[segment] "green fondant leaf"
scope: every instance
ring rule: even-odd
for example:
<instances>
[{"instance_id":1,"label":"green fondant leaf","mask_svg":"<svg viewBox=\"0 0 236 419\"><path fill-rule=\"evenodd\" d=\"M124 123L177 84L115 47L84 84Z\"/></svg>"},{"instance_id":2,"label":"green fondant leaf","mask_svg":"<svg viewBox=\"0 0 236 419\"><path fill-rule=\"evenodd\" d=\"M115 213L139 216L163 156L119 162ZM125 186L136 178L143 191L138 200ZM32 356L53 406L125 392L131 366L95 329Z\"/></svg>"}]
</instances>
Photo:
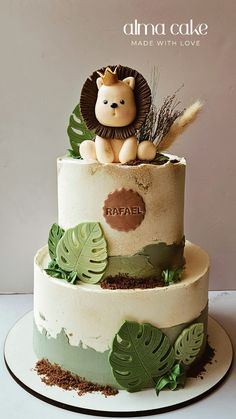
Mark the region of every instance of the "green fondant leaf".
<instances>
[{"instance_id":1,"label":"green fondant leaf","mask_svg":"<svg viewBox=\"0 0 236 419\"><path fill-rule=\"evenodd\" d=\"M121 327L114 339L109 359L116 381L124 388L130 392L134 392L150 386L155 386L157 377L162 376L171 369L175 361L174 351L167 336L159 329L149 324L141 324L134 322L126 321Z\"/></svg>"},{"instance_id":2,"label":"green fondant leaf","mask_svg":"<svg viewBox=\"0 0 236 419\"><path fill-rule=\"evenodd\" d=\"M175 354L175 358L180 361L185 365L190 365L196 358L201 348L203 342L204 334L204 327L203 323L195 323L190 326L184 329L179 336L176 341L174 345Z\"/></svg>"},{"instance_id":3,"label":"green fondant leaf","mask_svg":"<svg viewBox=\"0 0 236 419\"><path fill-rule=\"evenodd\" d=\"M67 230L59 242L57 248L57 262L60 268L66 271L75 271L82 282L89 283L97 283L103 276L107 263L107 245L100 224L96 222L88 222L79 224L75 227Z\"/></svg>"},{"instance_id":4,"label":"green fondant leaf","mask_svg":"<svg viewBox=\"0 0 236 419\"><path fill-rule=\"evenodd\" d=\"M167 269L162 271L162 277L164 281L165 284L168 285L172 284L180 280L183 270L182 268L177 268L177 269L170 270L172 269Z\"/></svg>"},{"instance_id":5,"label":"green fondant leaf","mask_svg":"<svg viewBox=\"0 0 236 419\"><path fill-rule=\"evenodd\" d=\"M56 261L50 261L48 265L48 269L45 269L45 271L48 275L59 279L63 279L72 284L76 284L75 283L77 279L77 273L73 271L71 272L67 272L61 269L57 263Z\"/></svg>"},{"instance_id":6,"label":"green fondant leaf","mask_svg":"<svg viewBox=\"0 0 236 419\"><path fill-rule=\"evenodd\" d=\"M185 385L186 380L186 376L185 372L183 368L180 364L175 364L177 365L174 365L170 372L169 372L158 379L155 389L157 394L158 395L160 391L166 387L167 387L171 390L176 390L179 386L182 387Z\"/></svg>"},{"instance_id":7,"label":"green fondant leaf","mask_svg":"<svg viewBox=\"0 0 236 419\"><path fill-rule=\"evenodd\" d=\"M48 244L49 253L52 260L56 260L56 251L57 245L64 233L64 231L58 224L54 223L51 228L49 233Z\"/></svg>"},{"instance_id":8,"label":"green fondant leaf","mask_svg":"<svg viewBox=\"0 0 236 419\"><path fill-rule=\"evenodd\" d=\"M94 136L94 132L90 131L87 127L85 122L83 119L80 109L80 105L78 104L73 111L70 117L68 126L67 133L69 137L71 146L74 154L73 157L76 156L80 157L79 148L80 145L82 141L87 140L92 140Z\"/></svg>"}]
</instances>

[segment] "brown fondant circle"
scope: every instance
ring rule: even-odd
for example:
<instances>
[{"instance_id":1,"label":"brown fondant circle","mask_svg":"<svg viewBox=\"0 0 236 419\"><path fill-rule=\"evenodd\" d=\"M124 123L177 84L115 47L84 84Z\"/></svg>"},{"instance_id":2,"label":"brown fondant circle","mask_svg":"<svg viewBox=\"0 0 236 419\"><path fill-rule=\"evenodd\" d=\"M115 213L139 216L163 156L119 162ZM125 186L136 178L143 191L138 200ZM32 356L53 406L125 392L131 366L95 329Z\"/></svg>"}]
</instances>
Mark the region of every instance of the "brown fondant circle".
<instances>
[{"instance_id":1,"label":"brown fondant circle","mask_svg":"<svg viewBox=\"0 0 236 419\"><path fill-rule=\"evenodd\" d=\"M107 223L115 230L127 232L131 230L135 230L141 223L144 219L146 210L144 201L140 194L132 190L127 190L123 188L110 193L104 203L103 212L104 217Z\"/></svg>"}]
</instances>

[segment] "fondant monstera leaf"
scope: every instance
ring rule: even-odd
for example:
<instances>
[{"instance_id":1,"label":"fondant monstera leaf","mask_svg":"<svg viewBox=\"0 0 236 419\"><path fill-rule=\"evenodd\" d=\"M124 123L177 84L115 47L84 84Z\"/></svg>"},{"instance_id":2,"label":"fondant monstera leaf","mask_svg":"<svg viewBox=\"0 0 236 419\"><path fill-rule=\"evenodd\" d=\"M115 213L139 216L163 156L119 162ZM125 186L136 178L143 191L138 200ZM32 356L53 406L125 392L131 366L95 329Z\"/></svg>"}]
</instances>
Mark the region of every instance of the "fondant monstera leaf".
<instances>
[{"instance_id":1,"label":"fondant monstera leaf","mask_svg":"<svg viewBox=\"0 0 236 419\"><path fill-rule=\"evenodd\" d=\"M72 271L76 272L80 280L87 283L97 283L102 277L107 264L107 245L100 224L95 222L80 223L76 227L68 229L60 240L57 247L57 262L60 268L66 271Z\"/></svg>"},{"instance_id":2,"label":"fondant monstera leaf","mask_svg":"<svg viewBox=\"0 0 236 419\"><path fill-rule=\"evenodd\" d=\"M73 111L70 117L69 121L69 125L67 131L67 133L69 137L74 156L80 156L79 149L80 143L85 140L92 140L94 136L94 133L88 129L85 123L81 114L80 107L79 103Z\"/></svg>"},{"instance_id":3,"label":"fondant monstera leaf","mask_svg":"<svg viewBox=\"0 0 236 419\"><path fill-rule=\"evenodd\" d=\"M56 260L56 251L57 245L64 233L64 231L58 224L54 223L51 228L49 233L48 242L48 247L50 256L52 260Z\"/></svg>"},{"instance_id":4,"label":"fondant monstera leaf","mask_svg":"<svg viewBox=\"0 0 236 419\"><path fill-rule=\"evenodd\" d=\"M195 323L190 326L184 329L177 339L174 346L175 352L175 358L180 361L185 365L190 365L194 361L200 350L203 342L204 334L204 327L203 323Z\"/></svg>"},{"instance_id":5,"label":"fondant monstera leaf","mask_svg":"<svg viewBox=\"0 0 236 419\"><path fill-rule=\"evenodd\" d=\"M149 324L141 324L134 322L126 321L121 327L114 339L109 359L116 381L124 388L130 392L134 392L150 386L155 387L157 377L162 376L171 369L175 361L174 351L167 336L165 336L161 330Z\"/></svg>"}]
</instances>

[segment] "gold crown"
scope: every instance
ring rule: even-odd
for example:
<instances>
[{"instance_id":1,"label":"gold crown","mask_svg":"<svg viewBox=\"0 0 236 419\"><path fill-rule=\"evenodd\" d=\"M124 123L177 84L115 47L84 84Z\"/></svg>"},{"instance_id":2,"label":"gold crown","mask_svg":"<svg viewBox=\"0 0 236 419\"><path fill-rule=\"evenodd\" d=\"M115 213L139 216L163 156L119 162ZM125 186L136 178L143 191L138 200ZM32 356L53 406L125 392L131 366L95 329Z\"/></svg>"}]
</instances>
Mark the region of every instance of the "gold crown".
<instances>
[{"instance_id":1,"label":"gold crown","mask_svg":"<svg viewBox=\"0 0 236 419\"><path fill-rule=\"evenodd\" d=\"M103 85L109 86L114 84L118 82L118 77L116 73L117 69L117 66L113 72L110 68L111 67L107 67L105 70L104 74L103 74L98 71L97 72L102 79L103 83Z\"/></svg>"}]
</instances>

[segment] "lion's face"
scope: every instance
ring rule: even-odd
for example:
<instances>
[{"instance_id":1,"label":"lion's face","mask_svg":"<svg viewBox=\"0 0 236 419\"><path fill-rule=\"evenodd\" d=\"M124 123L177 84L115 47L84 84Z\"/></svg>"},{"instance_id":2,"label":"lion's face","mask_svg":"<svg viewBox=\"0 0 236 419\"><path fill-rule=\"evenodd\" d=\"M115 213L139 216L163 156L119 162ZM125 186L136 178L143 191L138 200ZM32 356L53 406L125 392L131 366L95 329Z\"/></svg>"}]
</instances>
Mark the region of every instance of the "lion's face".
<instances>
[{"instance_id":1,"label":"lion's face","mask_svg":"<svg viewBox=\"0 0 236 419\"><path fill-rule=\"evenodd\" d=\"M104 125L108 127L124 127L130 124L134 121L136 114L136 108L133 90L126 84L122 81L111 86L101 86L98 92L98 95L95 107L95 114L99 122Z\"/></svg>"},{"instance_id":2,"label":"lion's face","mask_svg":"<svg viewBox=\"0 0 236 419\"><path fill-rule=\"evenodd\" d=\"M95 108L95 114L98 121L102 124L109 127L123 127L128 125L132 123L136 116L136 107L134 93L133 94L134 80L132 84L130 79L130 77L109 86L102 84L100 86L98 82L99 89Z\"/></svg>"}]
</instances>

